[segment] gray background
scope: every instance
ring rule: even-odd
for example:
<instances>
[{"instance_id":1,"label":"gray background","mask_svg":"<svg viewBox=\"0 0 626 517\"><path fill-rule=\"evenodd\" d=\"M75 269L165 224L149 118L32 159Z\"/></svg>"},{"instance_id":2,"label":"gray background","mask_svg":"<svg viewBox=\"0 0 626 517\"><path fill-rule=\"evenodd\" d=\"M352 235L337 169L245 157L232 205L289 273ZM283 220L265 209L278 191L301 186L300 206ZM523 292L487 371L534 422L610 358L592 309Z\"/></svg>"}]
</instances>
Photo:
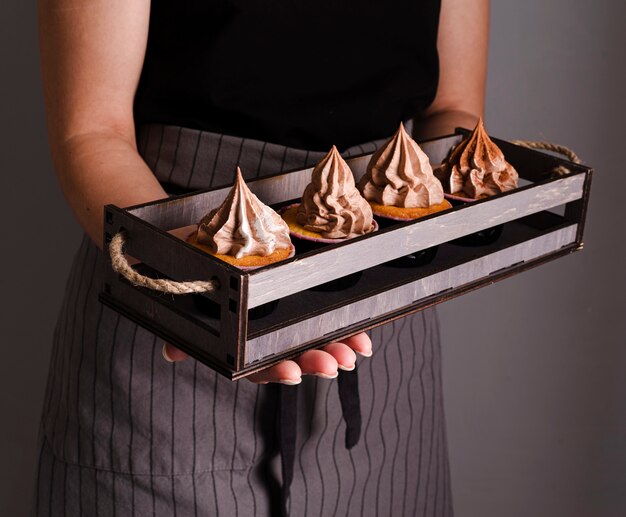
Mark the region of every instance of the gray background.
<instances>
[{"instance_id":1,"label":"gray background","mask_svg":"<svg viewBox=\"0 0 626 517\"><path fill-rule=\"evenodd\" d=\"M441 306L444 347L444 382L455 512L460 517L578 517L626 516L626 319L623 315L625 216L619 206L626 192L626 174L619 166L626 143L621 134L625 114L625 4L576 0L497 0L493 7L486 125L491 133L506 138L543 139L568 144L596 169L584 251ZM48 156L38 70L34 1L6 0L0 4L0 168L3 190L2 287L0 382L0 516L20 516L28 513L34 472L36 431L44 392L52 331L66 276L80 233L56 184Z\"/></svg>"}]
</instances>

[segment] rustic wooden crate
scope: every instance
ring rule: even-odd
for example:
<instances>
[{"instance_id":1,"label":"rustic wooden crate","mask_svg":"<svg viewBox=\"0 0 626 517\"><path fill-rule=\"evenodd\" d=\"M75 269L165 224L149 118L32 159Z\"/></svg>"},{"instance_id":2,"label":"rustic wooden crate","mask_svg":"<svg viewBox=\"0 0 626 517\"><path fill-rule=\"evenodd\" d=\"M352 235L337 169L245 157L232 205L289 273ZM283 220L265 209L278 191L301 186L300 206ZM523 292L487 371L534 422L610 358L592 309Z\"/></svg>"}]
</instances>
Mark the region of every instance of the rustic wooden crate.
<instances>
[{"instance_id":1,"label":"rustic wooden crate","mask_svg":"<svg viewBox=\"0 0 626 517\"><path fill-rule=\"evenodd\" d=\"M110 205L105 208L105 240L123 229L127 235L126 252L142 263L137 267L145 274L179 280L218 280L220 289L205 296L219 306L219 319L199 311L189 295L167 295L132 285L109 268L100 298L106 304L233 380L309 349L376 326L481 287L582 248L582 237L592 169L500 140L494 139L520 174L520 188L417 220L398 224L375 233L299 255L287 261L246 272L225 263L196 248L169 232L194 224L224 199L231 186L224 186L123 209ZM311 176L311 168L283 173L247 183L265 204L275 205L299 199ZM477 247L461 247L449 241L503 223L506 231L494 244ZM434 262L423 267L402 269L385 265L392 260L436 245L440 248ZM455 135L420 143L434 165L440 163L453 145L461 141L462 129ZM343 291L317 292L308 289L357 271L364 271L357 284ZM248 320L248 310L279 299L276 310L262 319ZM347 160L357 180L364 174L370 155L363 155ZM562 177L551 172L561 164L571 171Z\"/></svg>"}]
</instances>

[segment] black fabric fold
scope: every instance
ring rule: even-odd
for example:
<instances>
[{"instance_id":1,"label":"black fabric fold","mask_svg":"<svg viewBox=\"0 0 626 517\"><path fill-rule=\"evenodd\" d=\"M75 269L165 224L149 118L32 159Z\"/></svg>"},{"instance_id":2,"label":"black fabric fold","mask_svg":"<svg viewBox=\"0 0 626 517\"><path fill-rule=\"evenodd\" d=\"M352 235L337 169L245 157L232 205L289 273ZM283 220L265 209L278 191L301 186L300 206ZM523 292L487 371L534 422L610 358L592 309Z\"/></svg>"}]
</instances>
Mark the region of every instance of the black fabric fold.
<instances>
[{"instance_id":1,"label":"black fabric fold","mask_svg":"<svg viewBox=\"0 0 626 517\"><path fill-rule=\"evenodd\" d=\"M298 386L281 385L279 399L279 437L281 457L282 476L281 509L283 517L289 517L288 509L291 484L293 479L296 450L298 397ZM361 433L362 420L361 415L357 368L351 371L339 370L339 374L337 379L339 396L344 420L346 424L345 441L345 447L350 450L358 443Z\"/></svg>"},{"instance_id":2,"label":"black fabric fold","mask_svg":"<svg viewBox=\"0 0 626 517\"><path fill-rule=\"evenodd\" d=\"M361 433L362 420L360 406L360 399L358 383L358 371L356 367L351 371L340 370L338 378L338 391L344 420L346 424L345 439L345 447L350 450L358 443Z\"/></svg>"},{"instance_id":3,"label":"black fabric fold","mask_svg":"<svg viewBox=\"0 0 626 517\"><path fill-rule=\"evenodd\" d=\"M290 488L293 477L296 444L298 393L297 386L280 385L279 416L280 420L279 433L282 473L281 509L284 517L288 517L288 502L290 494Z\"/></svg>"}]
</instances>

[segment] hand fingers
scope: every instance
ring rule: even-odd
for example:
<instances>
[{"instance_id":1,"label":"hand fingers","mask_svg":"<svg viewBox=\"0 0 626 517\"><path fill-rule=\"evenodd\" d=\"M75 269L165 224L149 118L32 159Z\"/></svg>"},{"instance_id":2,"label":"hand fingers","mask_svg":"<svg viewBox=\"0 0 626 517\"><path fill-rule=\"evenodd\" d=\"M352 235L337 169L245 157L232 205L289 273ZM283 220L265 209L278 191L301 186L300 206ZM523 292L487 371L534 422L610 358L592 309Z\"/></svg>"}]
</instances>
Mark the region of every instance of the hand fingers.
<instances>
[{"instance_id":1,"label":"hand fingers","mask_svg":"<svg viewBox=\"0 0 626 517\"><path fill-rule=\"evenodd\" d=\"M303 374L310 374L319 376L319 377L331 379L337 377L338 373L338 362L336 358L328 352L321 350L308 350L295 359L301 369Z\"/></svg>"},{"instance_id":2,"label":"hand fingers","mask_svg":"<svg viewBox=\"0 0 626 517\"><path fill-rule=\"evenodd\" d=\"M290 385L295 385L301 382L301 375L309 374L329 379L337 378L338 369L353 370L356 363L356 353L369 358L372 354L372 344L368 334L362 333L344 339L340 342L331 343L318 350L308 350L292 361L286 360L247 377L250 382L261 384L275 382ZM163 357L170 362L185 360L188 355L167 343L163 346Z\"/></svg>"},{"instance_id":3,"label":"hand fingers","mask_svg":"<svg viewBox=\"0 0 626 517\"><path fill-rule=\"evenodd\" d=\"M361 355L365 357L371 357L373 352L371 339L369 337L366 333L360 333L353 336L343 339L342 342L348 346L353 350Z\"/></svg>"},{"instance_id":4,"label":"hand fingers","mask_svg":"<svg viewBox=\"0 0 626 517\"><path fill-rule=\"evenodd\" d=\"M332 379L337 377L339 368L347 370L354 370L357 355L349 346L338 342L327 345L321 350L308 350L292 361L284 361L247 377L251 382L264 384L270 382L278 382L290 385L300 384L302 374L316 375L323 378Z\"/></svg>"},{"instance_id":5,"label":"hand fingers","mask_svg":"<svg viewBox=\"0 0 626 517\"><path fill-rule=\"evenodd\" d=\"M162 354L165 360L169 362L178 362L187 359L188 355L184 352L178 349L169 343L164 343L162 350Z\"/></svg>"},{"instance_id":6,"label":"hand fingers","mask_svg":"<svg viewBox=\"0 0 626 517\"><path fill-rule=\"evenodd\" d=\"M338 369L350 371L355 368L356 360L356 352L364 356L368 357L372 355L372 344L370 338L364 332L356 335L339 342L331 343L325 346L320 350L310 350L305 352L294 360L300 365L303 374L312 374L324 378L335 378L338 374Z\"/></svg>"},{"instance_id":7,"label":"hand fingers","mask_svg":"<svg viewBox=\"0 0 626 517\"><path fill-rule=\"evenodd\" d=\"M350 371L355 369L356 361L356 353L347 344L336 342L328 345L324 346L322 350L333 356L337 363L339 369Z\"/></svg>"},{"instance_id":8,"label":"hand fingers","mask_svg":"<svg viewBox=\"0 0 626 517\"><path fill-rule=\"evenodd\" d=\"M294 361L287 360L248 376L247 379L253 383L264 384L271 382L276 382L289 385L295 385L301 383L301 367Z\"/></svg>"}]
</instances>

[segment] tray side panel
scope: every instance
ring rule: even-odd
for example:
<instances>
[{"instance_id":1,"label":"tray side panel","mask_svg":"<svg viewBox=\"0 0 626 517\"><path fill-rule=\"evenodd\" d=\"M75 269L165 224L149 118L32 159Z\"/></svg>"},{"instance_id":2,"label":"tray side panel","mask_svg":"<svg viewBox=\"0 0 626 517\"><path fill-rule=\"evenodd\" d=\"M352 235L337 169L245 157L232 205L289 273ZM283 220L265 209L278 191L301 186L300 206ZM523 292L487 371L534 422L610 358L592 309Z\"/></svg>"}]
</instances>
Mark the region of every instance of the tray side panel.
<instances>
[{"instance_id":1,"label":"tray side panel","mask_svg":"<svg viewBox=\"0 0 626 517\"><path fill-rule=\"evenodd\" d=\"M247 296L241 296L244 287L243 276L239 270L213 258L176 237L156 228L121 209L109 205L105 209L105 239L123 229L128 234L124 252L175 280L217 280L220 286L216 291L203 295L220 305L220 340L214 344L212 349L220 360L232 362L231 367L243 360L243 355L238 348L238 344L243 342L242 337L246 324L247 304ZM130 291L125 295L115 294L123 305L125 297L134 296L139 308L142 303L147 305L140 312L146 314L153 310L148 297L142 295L141 290ZM109 259L107 266L110 274L114 275ZM229 286L236 286L235 291Z\"/></svg>"},{"instance_id":2,"label":"tray side panel","mask_svg":"<svg viewBox=\"0 0 626 517\"><path fill-rule=\"evenodd\" d=\"M454 239L474 232L574 201L583 197L584 173L571 176L544 184L530 187L484 202L480 202L391 231L352 242L347 246L338 247L268 269L250 273L248 307L254 307L346 275L352 272L365 269Z\"/></svg>"},{"instance_id":3,"label":"tray side panel","mask_svg":"<svg viewBox=\"0 0 626 517\"><path fill-rule=\"evenodd\" d=\"M342 328L367 320L374 315L390 313L441 292L457 288L516 264L543 256L576 242L577 225L572 225L528 241L435 274L405 285L325 313L315 318L311 318L258 337L247 342L246 365L297 346L301 345Z\"/></svg>"}]
</instances>

